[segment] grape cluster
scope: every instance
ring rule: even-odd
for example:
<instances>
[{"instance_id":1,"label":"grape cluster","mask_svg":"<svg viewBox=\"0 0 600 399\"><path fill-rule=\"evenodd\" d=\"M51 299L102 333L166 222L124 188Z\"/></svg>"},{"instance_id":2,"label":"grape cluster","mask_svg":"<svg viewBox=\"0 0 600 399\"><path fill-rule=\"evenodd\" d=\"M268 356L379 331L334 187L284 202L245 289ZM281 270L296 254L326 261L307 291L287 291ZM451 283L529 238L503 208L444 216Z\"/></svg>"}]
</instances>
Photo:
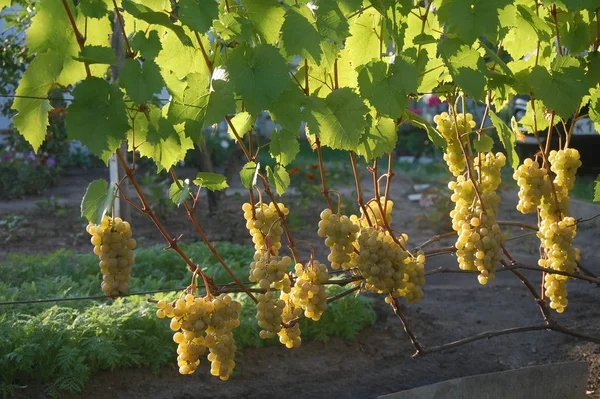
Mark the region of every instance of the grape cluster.
<instances>
[{"instance_id":1,"label":"grape cluster","mask_svg":"<svg viewBox=\"0 0 600 399\"><path fill-rule=\"evenodd\" d=\"M287 269L291 262L291 258L288 256L283 256L273 255L268 252L256 251L253 260L250 265L250 272L249 279L251 282L258 283L262 289L269 289L273 283L275 284L274 288L285 290L285 288L290 286L289 276L287 276Z\"/></svg>"},{"instance_id":2,"label":"grape cluster","mask_svg":"<svg viewBox=\"0 0 600 399\"><path fill-rule=\"evenodd\" d=\"M223 294L217 297L195 297L191 294L187 294L183 299L178 299L173 305L163 300L158 302L157 317L162 318L167 317L171 319L170 328L175 332L173 339L178 345L177 349L179 372L183 374L193 374L200 363L200 358L208 349L210 353L206 356L211 363L211 374L218 377L222 380L227 380L233 371L235 364L234 359L236 348L232 333L233 329L239 326L239 314L241 310L241 304L233 299L228 295Z\"/></svg>"},{"instance_id":3,"label":"grape cluster","mask_svg":"<svg viewBox=\"0 0 600 399\"><path fill-rule=\"evenodd\" d=\"M518 194L519 198L517 208L521 213L526 214L535 212L540 205L543 197L549 197L551 190L551 184L546 169L540 167L537 161L527 158L518 168L514 173L513 177L517 182L520 189Z\"/></svg>"},{"instance_id":4,"label":"grape cluster","mask_svg":"<svg viewBox=\"0 0 600 399\"><path fill-rule=\"evenodd\" d=\"M455 244L459 267L463 270L479 271L478 281L484 285L495 278L495 267L502 257L500 248L503 238L500 228L496 221L497 208L500 200L496 192L501 180L500 170L506 164L506 156L501 153L485 153L475 157L474 164L479 174L478 190L485 207L481 204L480 199L477 195L473 181L462 175L458 176L456 181L451 181L448 186L453 192L451 199L456 205L450 213L453 229L458 233L458 238Z\"/></svg>"},{"instance_id":5,"label":"grape cluster","mask_svg":"<svg viewBox=\"0 0 600 399\"><path fill-rule=\"evenodd\" d=\"M361 230L358 240L360 252L355 258L355 262L365 279L366 288L377 293L391 293L394 297L403 296L410 302L418 302L423 296L421 288L424 284L424 264L425 258L423 254L414 257L395 242L392 236L387 232L368 227ZM407 237L402 237L401 242L406 243Z\"/></svg>"},{"instance_id":6,"label":"grape cluster","mask_svg":"<svg viewBox=\"0 0 600 399\"><path fill-rule=\"evenodd\" d=\"M100 260L99 264L103 278L101 288L104 293L109 296L119 295L125 293L128 289L131 276L132 267L134 263L134 254L133 250L136 246L136 241L132 238L132 231L129 223L119 218L114 219L105 215L101 223L97 226L90 222L86 229L91 236L91 242L94 246L93 253L98 255Z\"/></svg>"},{"instance_id":7,"label":"grape cluster","mask_svg":"<svg viewBox=\"0 0 600 399\"><path fill-rule=\"evenodd\" d=\"M557 151L554 150L549 153L548 159L551 165L551 170L556 174L555 183L566 188L568 190L572 189L574 186L576 171L582 164L579 153L576 149L570 148Z\"/></svg>"},{"instance_id":8,"label":"grape cluster","mask_svg":"<svg viewBox=\"0 0 600 399\"><path fill-rule=\"evenodd\" d=\"M297 348L301 346L301 332L299 323L295 323L293 326L286 328L282 328L278 333L280 342L290 349L293 348ZM281 298L285 303L282 319L284 323L288 323L302 315L302 309L293 305L289 294L285 293L281 293Z\"/></svg>"},{"instance_id":9,"label":"grape cluster","mask_svg":"<svg viewBox=\"0 0 600 399\"><path fill-rule=\"evenodd\" d=\"M246 222L246 226L251 235L256 251L265 252L270 252L276 255L281 247L281 237L283 233L283 227L274 203L267 204L263 203L256 204L253 216L252 205L248 203L244 203L242 208ZM278 203L279 210L286 216L290 213L283 203Z\"/></svg>"},{"instance_id":10,"label":"grape cluster","mask_svg":"<svg viewBox=\"0 0 600 399\"><path fill-rule=\"evenodd\" d=\"M290 297L293 304L304 311L305 316L317 322L327 307L327 292L324 283L328 281L329 275L327 266L315 260L312 260L305 266L299 263L295 265L296 279L295 284L291 290Z\"/></svg>"},{"instance_id":11,"label":"grape cluster","mask_svg":"<svg viewBox=\"0 0 600 399\"><path fill-rule=\"evenodd\" d=\"M318 232L319 237L325 238L325 244L331 249L327 259L331 262L332 269L347 268L351 259L350 255L353 251L353 244L355 241L359 227L351 221L349 217L334 213L329 209L324 209L320 215L320 220L318 224Z\"/></svg>"},{"instance_id":12,"label":"grape cluster","mask_svg":"<svg viewBox=\"0 0 600 399\"><path fill-rule=\"evenodd\" d=\"M283 300L279 299L275 296L273 291L268 291L264 294L260 294L256 297L258 301L257 306L257 316L258 324L262 329L259 334L260 338L265 339L271 338L281 330L281 326L282 316L285 304Z\"/></svg>"},{"instance_id":13,"label":"grape cluster","mask_svg":"<svg viewBox=\"0 0 600 399\"><path fill-rule=\"evenodd\" d=\"M459 135L461 137L472 130L476 125L472 115L470 113L453 115L444 112L435 116L434 120L436 127L442 135L447 143L446 150L443 157L449 167L451 173L456 177L460 175L466 168L466 164L459 139ZM464 142L467 139L460 139Z\"/></svg>"},{"instance_id":14,"label":"grape cluster","mask_svg":"<svg viewBox=\"0 0 600 399\"><path fill-rule=\"evenodd\" d=\"M372 226L383 228L386 226L391 226L392 220L392 209L394 204L393 201L388 199L386 203L385 197L381 196L379 200L379 204L377 204L377 199L372 199L365 204L365 208L367 209L368 219L365 215L363 210L361 207L361 217L359 218L353 215L351 217L352 222L362 227L370 227L369 222L370 221ZM385 220L382 214L382 209L385 213Z\"/></svg>"}]
</instances>

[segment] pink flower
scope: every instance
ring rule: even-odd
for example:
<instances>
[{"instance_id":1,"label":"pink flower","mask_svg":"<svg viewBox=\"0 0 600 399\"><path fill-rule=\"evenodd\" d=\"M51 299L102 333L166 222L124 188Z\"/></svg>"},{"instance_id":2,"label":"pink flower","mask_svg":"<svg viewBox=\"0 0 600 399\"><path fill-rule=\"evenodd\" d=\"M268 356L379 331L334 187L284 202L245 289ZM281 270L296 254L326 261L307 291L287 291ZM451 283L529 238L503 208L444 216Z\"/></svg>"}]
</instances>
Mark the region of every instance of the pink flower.
<instances>
[{"instance_id":1,"label":"pink flower","mask_svg":"<svg viewBox=\"0 0 600 399\"><path fill-rule=\"evenodd\" d=\"M440 99L440 98L435 95L431 95L428 100L428 107L431 108L439 105L442 103Z\"/></svg>"},{"instance_id":2,"label":"pink flower","mask_svg":"<svg viewBox=\"0 0 600 399\"><path fill-rule=\"evenodd\" d=\"M56 165L56 161L55 159L50 157L46 159L46 165L50 167L54 167Z\"/></svg>"},{"instance_id":3,"label":"pink flower","mask_svg":"<svg viewBox=\"0 0 600 399\"><path fill-rule=\"evenodd\" d=\"M10 161L12 159L12 155L9 153L4 153L2 159L5 161Z\"/></svg>"}]
</instances>

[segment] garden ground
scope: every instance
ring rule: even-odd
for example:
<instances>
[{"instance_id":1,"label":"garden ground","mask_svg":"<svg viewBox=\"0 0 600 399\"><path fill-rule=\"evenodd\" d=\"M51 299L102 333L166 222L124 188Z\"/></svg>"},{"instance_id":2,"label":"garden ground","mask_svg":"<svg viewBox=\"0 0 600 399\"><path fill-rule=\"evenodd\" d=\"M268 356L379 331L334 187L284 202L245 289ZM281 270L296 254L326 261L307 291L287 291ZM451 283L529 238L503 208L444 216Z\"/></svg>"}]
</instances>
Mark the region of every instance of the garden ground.
<instances>
[{"instance_id":1,"label":"garden ground","mask_svg":"<svg viewBox=\"0 0 600 399\"><path fill-rule=\"evenodd\" d=\"M288 350L280 346L245 350L240 354L236 374L225 383L208 375L207 361L193 376L179 376L175 366L164 367L156 374L142 368L108 371L93 376L82 393L65 395L74 398L124 398L145 397L168 398L274 398L285 397L320 398L324 397L365 398L457 377L569 360L585 360L590 363L589 398L600 398L600 347L551 332L532 332L483 340L448 351L412 359L413 349L391 309L379 297L374 302L378 317L375 325L363 331L354 342L336 338L327 343L307 342L299 349ZM522 284L510 273L499 273L496 281L482 288L472 275L442 274L429 276L425 288L425 297L419 304L407 306L405 312L419 340L426 346L433 346L485 331L541 323L541 318L534 302ZM60 248L69 248L79 252L90 252L89 238L84 229L86 223L79 218L78 203L88 182L104 175L103 170L70 174L62 180L66 183L50 192L62 196L56 200L41 201L34 199L0 204L0 220L8 221L0 232L0 262L10 253L47 253ZM418 245L434 235L443 232L443 220L421 230L415 220L434 216L436 211L405 200L412 188L411 179L404 175L396 175L391 196L395 203L393 228L407 233L411 244ZM590 335L600 336L599 289L591 284L573 280L570 284L569 309L558 318L564 324ZM202 207L199 220L212 241L222 240L251 245L240 208L245 197L231 194L222 200L218 215L208 216ZM315 242L316 258L326 258L325 247L318 241L315 231L318 215L325 204L321 197L301 207L298 198L286 195L283 199L296 217L294 237ZM576 243L582 250L582 264L595 273L600 275L600 254L596 249L600 236L597 220L580 225ZM133 211L132 226L140 247L162 242L153 224ZM514 257L534 266L538 249L535 236L508 241L508 247ZM197 241L196 236L183 211L178 209L163 219L172 235L184 234L182 241ZM523 220L514 208L516 197L515 190L504 190L500 213L502 220ZM441 266L456 267L456 260L448 254L428 259L427 270ZM30 386L21 391L22 397L43 397L40 387ZM350 195L353 187L333 187ZM512 228L509 237L524 234ZM301 254L306 258L308 249L300 245ZM533 216L524 221L535 223ZM440 246L450 245L452 241L445 241ZM525 273L532 278L535 272Z\"/></svg>"}]
</instances>

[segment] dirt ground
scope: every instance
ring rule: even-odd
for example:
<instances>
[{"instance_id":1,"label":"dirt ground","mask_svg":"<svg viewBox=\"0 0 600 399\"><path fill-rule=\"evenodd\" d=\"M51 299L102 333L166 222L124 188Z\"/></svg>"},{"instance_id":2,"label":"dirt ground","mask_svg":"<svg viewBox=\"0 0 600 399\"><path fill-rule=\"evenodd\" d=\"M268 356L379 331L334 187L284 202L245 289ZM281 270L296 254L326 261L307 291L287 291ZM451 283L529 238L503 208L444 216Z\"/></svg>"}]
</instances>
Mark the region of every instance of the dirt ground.
<instances>
[{"instance_id":1,"label":"dirt ground","mask_svg":"<svg viewBox=\"0 0 600 399\"><path fill-rule=\"evenodd\" d=\"M300 349L288 350L280 346L245 350L239 356L236 374L226 383L209 376L207 362L192 376L179 376L174 363L154 374L142 368L104 372L93 376L81 394L65 396L74 398L367 398L453 378L563 361L584 360L590 364L588 398L600 398L600 346L552 332L533 332L509 335L481 341L415 359L410 357L414 351L397 318L382 299L375 303L378 319L374 326L362 332L355 342L334 338L329 343L305 342ZM523 284L510 273L499 273L496 282L480 287L473 275L439 274L428 277L423 300L419 304L407 306L404 311L418 338L425 347L431 347L485 331L542 323L539 311ZM106 177L104 171L71 172L59 186L47 194L58 196L56 205L39 206L40 197L14 202L0 202L0 220L15 214L24 215L17 227L0 229L0 261L10 253L44 253L62 247L84 252L90 251L89 239L84 229L86 223L79 218L78 204L88 183L95 178ZM565 325L588 335L600 336L600 292L598 286L573 280L569 286L570 307L558 319ZM244 196L234 195L235 188L221 202L218 215L209 216L202 206L198 217L211 240L226 240L243 244L251 244L240 209ZM408 176L395 176L391 198L395 201L393 228L408 233L410 244L415 246L441 231L418 228L415 220L436 213L432 208L425 208L405 198L413 187ZM313 206L300 207L296 197L284 196L283 201L306 222L293 231L295 240L307 239L316 244L316 256L323 260L326 256L324 245L318 243L314 227L325 202L321 199L315 200ZM576 243L582 250L582 264L596 274L600 274L600 254L596 249L600 234L597 220L580 225ZM536 265L538 245L534 236L507 241L507 247L515 258L527 264ZM181 209L164 218L166 228L175 236L183 232L183 241L196 241L197 237ZM162 242L153 224L133 211L132 225L141 246ZM535 217L525 218L515 210L516 192L508 190L502 193L501 220L516 220L535 223ZM456 266L456 259L449 255L428 258L427 269ZM25 397L42 397L35 386L24 391ZM600 212L600 207L574 206L575 210L584 209L587 214ZM509 238L524 234L517 228L511 228ZM524 273L534 281L540 281L535 272ZM345 194L351 194L353 187L339 188ZM452 239L434 245L451 246ZM302 257L308 256L308 250L300 247Z\"/></svg>"}]
</instances>

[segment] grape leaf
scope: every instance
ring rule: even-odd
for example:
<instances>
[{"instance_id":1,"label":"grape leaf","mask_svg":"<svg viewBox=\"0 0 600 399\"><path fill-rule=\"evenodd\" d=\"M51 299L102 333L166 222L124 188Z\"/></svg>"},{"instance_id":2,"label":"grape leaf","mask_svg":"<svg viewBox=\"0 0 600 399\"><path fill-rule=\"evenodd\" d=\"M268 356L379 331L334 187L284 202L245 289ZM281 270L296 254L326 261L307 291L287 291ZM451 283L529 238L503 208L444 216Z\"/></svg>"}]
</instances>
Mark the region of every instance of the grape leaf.
<instances>
[{"instance_id":1,"label":"grape leaf","mask_svg":"<svg viewBox=\"0 0 600 399\"><path fill-rule=\"evenodd\" d=\"M315 20L317 30L322 38L331 40L339 46L342 43L344 39L350 35L348 21L344 16L340 8L341 3L333 0L321 0L318 4L318 8L314 10Z\"/></svg>"},{"instance_id":2,"label":"grape leaf","mask_svg":"<svg viewBox=\"0 0 600 399\"><path fill-rule=\"evenodd\" d=\"M533 134L535 131L535 127L537 127L537 131L543 131L549 127L549 121L545 117L548 112L547 108L544 105L541 100L535 99L535 111L536 119L534 124L533 111L533 104L531 100L527 103L525 116L517 122L520 124L527 130L529 134ZM555 118L554 121L555 124L559 123L559 118Z\"/></svg>"},{"instance_id":3,"label":"grape leaf","mask_svg":"<svg viewBox=\"0 0 600 399\"><path fill-rule=\"evenodd\" d=\"M103 18L107 13L109 8L112 8L112 2L109 0L80 0L78 4L79 9L83 15L92 18Z\"/></svg>"},{"instance_id":4,"label":"grape leaf","mask_svg":"<svg viewBox=\"0 0 600 399\"><path fill-rule=\"evenodd\" d=\"M245 188L252 189L253 186L256 185L257 176L260 166L261 165L251 161L245 164L240 171L240 177L242 184Z\"/></svg>"},{"instance_id":5,"label":"grape leaf","mask_svg":"<svg viewBox=\"0 0 600 399\"><path fill-rule=\"evenodd\" d=\"M277 99L269 108L270 115L274 121L285 129L291 131L299 131L302 121L307 118L307 117L303 110L306 106L308 99L297 85L291 85L279 95Z\"/></svg>"},{"instance_id":6,"label":"grape leaf","mask_svg":"<svg viewBox=\"0 0 600 399\"><path fill-rule=\"evenodd\" d=\"M274 131L271 136L271 141L269 147L269 151L272 158L276 160L280 164L285 166L292 162L300 151L300 147L297 138L297 133L284 129Z\"/></svg>"},{"instance_id":7,"label":"grape leaf","mask_svg":"<svg viewBox=\"0 0 600 399\"><path fill-rule=\"evenodd\" d=\"M252 35L252 29L249 20L239 15L231 13L220 14L219 20L213 22L213 27L216 33L217 33L225 40L231 41L246 42L250 40Z\"/></svg>"},{"instance_id":8,"label":"grape leaf","mask_svg":"<svg viewBox=\"0 0 600 399\"><path fill-rule=\"evenodd\" d=\"M178 37L170 32L167 32L161 39L162 48L155 60L163 72L163 78L166 80L164 76L164 71L172 71L178 79L182 79L187 75L191 73L201 73L207 76L210 74L200 50L194 47L190 44L186 44L181 42Z\"/></svg>"},{"instance_id":9,"label":"grape leaf","mask_svg":"<svg viewBox=\"0 0 600 399\"><path fill-rule=\"evenodd\" d=\"M246 8L246 12L248 19L255 30L264 40L264 43L275 43L279 37L280 30L284 21L285 13L284 7L276 0L243 0L242 5Z\"/></svg>"},{"instance_id":10,"label":"grape leaf","mask_svg":"<svg viewBox=\"0 0 600 399\"><path fill-rule=\"evenodd\" d=\"M203 172L199 172L194 180L194 184L200 187L204 187L212 191L220 191L225 189L229 187L225 176L215 173Z\"/></svg>"},{"instance_id":11,"label":"grape leaf","mask_svg":"<svg viewBox=\"0 0 600 399\"><path fill-rule=\"evenodd\" d=\"M244 111L237 114L233 117L230 121L239 137L242 138L251 130L253 122L253 118L249 113ZM237 140L235 135L232 129L228 123L228 133L232 139Z\"/></svg>"},{"instance_id":12,"label":"grape leaf","mask_svg":"<svg viewBox=\"0 0 600 399\"><path fill-rule=\"evenodd\" d=\"M350 30L350 36L346 41L344 52L348 53L352 67L356 68L367 63L373 59L379 59L380 55L380 50L378 34L379 30L378 27L381 19L381 15L374 7L366 10L361 14L351 23Z\"/></svg>"},{"instance_id":13,"label":"grape leaf","mask_svg":"<svg viewBox=\"0 0 600 399\"><path fill-rule=\"evenodd\" d=\"M477 152L484 152L482 153L488 152L492 150L494 144L494 140L490 137L484 134L479 134L473 141L473 146Z\"/></svg>"},{"instance_id":14,"label":"grape leaf","mask_svg":"<svg viewBox=\"0 0 600 399\"><path fill-rule=\"evenodd\" d=\"M151 8L143 4L137 3L131 0L122 0L123 9L134 17L153 25L159 25L167 28L173 31L181 41L183 44L191 44L191 40L186 34L182 27L173 23L170 18L169 15L161 11L155 11Z\"/></svg>"},{"instance_id":15,"label":"grape leaf","mask_svg":"<svg viewBox=\"0 0 600 399\"><path fill-rule=\"evenodd\" d=\"M266 167L267 175L268 179L273 186L275 186L276 191L280 196L284 194L290 184L290 178L288 173L286 169L281 165L277 164L273 169L269 166Z\"/></svg>"},{"instance_id":16,"label":"grape leaf","mask_svg":"<svg viewBox=\"0 0 600 399\"><path fill-rule=\"evenodd\" d=\"M178 3L178 15L181 23L187 26L194 31L205 32L210 29L213 20L218 18L218 3L214 0L180 0Z\"/></svg>"},{"instance_id":17,"label":"grape leaf","mask_svg":"<svg viewBox=\"0 0 600 399\"><path fill-rule=\"evenodd\" d=\"M359 145L356 152L359 155L364 157L367 162L382 155L392 153L395 148L397 140L397 131L395 121L390 118L381 118L377 121L375 121L368 115L369 125L365 133L361 136Z\"/></svg>"},{"instance_id":18,"label":"grape leaf","mask_svg":"<svg viewBox=\"0 0 600 399\"><path fill-rule=\"evenodd\" d=\"M54 53L47 52L40 54L34 58L23 75L16 90L16 96L11 108L18 112L13 118L13 123L15 127L19 132L31 145L36 153L47 135L48 117L48 113L52 108L49 101L45 98L52 87L61 71L62 65L62 59Z\"/></svg>"},{"instance_id":19,"label":"grape leaf","mask_svg":"<svg viewBox=\"0 0 600 399\"><path fill-rule=\"evenodd\" d=\"M416 114L408 110L404 110L404 119L408 120L412 124L426 130L428 136L431 142L439 148L444 149L446 148L446 142L440 132L427 121Z\"/></svg>"},{"instance_id":20,"label":"grape leaf","mask_svg":"<svg viewBox=\"0 0 600 399\"><path fill-rule=\"evenodd\" d=\"M483 95L486 83L486 79L485 75L486 71L485 63L477 51L469 46L462 45L456 50L456 43L452 40L446 40L440 44L440 50L454 82L464 90L466 94L476 99L480 99Z\"/></svg>"},{"instance_id":21,"label":"grape leaf","mask_svg":"<svg viewBox=\"0 0 600 399\"><path fill-rule=\"evenodd\" d=\"M80 82L72 91L73 99L68 109L68 113L66 117L66 124L69 138L79 140L95 154L106 161L125 138L129 128L123 95L117 87L100 78L93 77Z\"/></svg>"},{"instance_id":22,"label":"grape leaf","mask_svg":"<svg viewBox=\"0 0 600 399\"><path fill-rule=\"evenodd\" d=\"M285 60L276 48L267 44L261 44L253 48L244 43L230 51L226 65L230 79L236 92L241 95L250 113L256 115L261 111L269 108L281 93L287 88L290 82L289 75L289 69Z\"/></svg>"},{"instance_id":23,"label":"grape leaf","mask_svg":"<svg viewBox=\"0 0 600 399\"><path fill-rule=\"evenodd\" d=\"M103 179L99 179L90 183L87 188L80 206L81 216L86 218L91 223L98 225L100 224L105 214L112 210L117 188L115 183L111 181L110 186L107 181Z\"/></svg>"},{"instance_id":24,"label":"grape leaf","mask_svg":"<svg viewBox=\"0 0 600 399\"><path fill-rule=\"evenodd\" d=\"M11 0L0 0L0 11L4 8L6 7L10 7L11 5Z\"/></svg>"},{"instance_id":25,"label":"grape leaf","mask_svg":"<svg viewBox=\"0 0 600 399\"><path fill-rule=\"evenodd\" d=\"M193 142L190 138L186 137L185 130L185 125L182 123L174 125L167 119L160 115L160 110L156 113L151 115L151 120L146 122L146 126L137 126L136 135L136 139L144 143L139 147L140 155L149 157L155 161L159 171L163 169L167 170L174 165L180 160L184 159L188 150L194 147ZM147 118L141 118L140 121L144 121Z\"/></svg>"},{"instance_id":26,"label":"grape leaf","mask_svg":"<svg viewBox=\"0 0 600 399\"><path fill-rule=\"evenodd\" d=\"M541 100L546 107L557 112L557 114L566 120L570 117L577 108L583 97L589 91L589 84L584 69L580 64L577 58L570 56L559 56L552 62L550 74L544 67L538 65L533 68L529 79L529 83L535 92L536 98Z\"/></svg>"},{"instance_id":27,"label":"grape leaf","mask_svg":"<svg viewBox=\"0 0 600 399\"><path fill-rule=\"evenodd\" d=\"M136 32L130 42L133 51L138 52L147 60L157 57L162 47L158 34L155 30L151 30L146 38L146 36L143 31Z\"/></svg>"},{"instance_id":28,"label":"grape leaf","mask_svg":"<svg viewBox=\"0 0 600 399\"><path fill-rule=\"evenodd\" d=\"M591 96L589 110L589 115L590 119L594 122L594 126L596 131L600 132L600 88L594 88L590 90Z\"/></svg>"},{"instance_id":29,"label":"grape leaf","mask_svg":"<svg viewBox=\"0 0 600 399\"><path fill-rule=\"evenodd\" d=\"M519 157L517 153L515 148L516 144L516 138L511 129L511 128L506 125L501 118L497 116L497 114L490 110L489 113L492 123L496 129L500 140L506 151L507 158L508 162L515 171L519 165Z\"/></svg>"},{"instance_id":30,"label":"grape leaf","mask_svg":"<svg viewBox=\"0 0 600 399\"><path fill-rule=\"evenodd\" d=\"M120 76L119 83L126 91L127 95L137 104L142 104L151 99L155 93L160 93L164 85L164 82L157 64L152 60L147 60L142 63L136 59L126 59Z\"/></svg>"},{"instance_id":31,"label":"grape leaf","mask_svg":"<svg viewBox=\"0 0 600 399\"><path fill-rule=\"evenodd\" d=\"M172 183L169 189L169 196L173 203L179 206L184 202L190 197L190 190L189 179L182 180L178 179L177 181Z\"/></svg>"},{"instance_id":32,"label":"grape leaf","mask_svg":"<svg viewBox=\"0 0 600 399\"><path fill-rule=\"evenodd\" d=\"M80 52L78 57L73 57L76 61L84 62L90 64L105 64L112 65L117 63L117 58L112 48L103 46L85 46Z\"/></svg>"},{"instance_id":33,"label":"grape leaf","mask_svg":"<svg viewBox=\"0 0 600 399\"><path fill-rule=\"evenodd\" d=\"M485 35L493 37L499 25L498 10L511 3L511 0L447 0L437 2L440 4L437 12L440 22L446 23L447 28L447 32L450 37L458 37L468 44L472 44L477 39L481 36Z\"/></svg>"},{"instance_id":34,"label":"grape leaf","mask_svg":"<svg viewBox=\"0 0 600 399\"><path fill-rule=\"evenodd\" d=\"M315 62L320 63L322 50L320 44L321 38L315 27L315 20L310 9L305 5L291 6L286 15L286 17L281 29L281 37L282 47L288 56L299 55L303 58L309 58Z\"/></svg>"},{"instance_id":35,"label":"grape leaf","mask_svg":"<svg viewBox=\"0 0 600 399\"><path fill-rule=\"evenodd\" d=\"M408 102L407 94L416 91L417 73L415 66L404 59L399 55L393 64L389 65L382 61L372 61L359 71L358 82L361 95L368 100L373 107L382 115L397 118L406 106Z\"/></svg>"},{"instance_id":36,"label":"grape leaf","mask_svg":"<svg viewBox=\"0 0 600 399\"><path fill-rule=\"evenodd\" d=\"M335 149L341 149L351 151L355 151L359 143L359 140L367 125L364 115L368 112L368 108L360 97L349 88L342 88L331 92L324 100L315 96L311 96L310 114L315 118L313 123L309 122L310 129L313 133L317 133L323 145Z\"/></svg>"},{"instance_id":37,"label":"grape leaf","mask_svg":"<svg viewBox=\"0 0 600 399\"><path fill-rule=\"evenodd\" d=\"M514 60L518 60L527 54L535 50L537 45L538 40L544 42L550 39L553 35L552 28L530 8L522 5L518 5L515 7L509 6L514 14L514 23L510 24L515 27L509 30L502 43L505 50L512 56Z\"/></svg>"}]
</instances>

